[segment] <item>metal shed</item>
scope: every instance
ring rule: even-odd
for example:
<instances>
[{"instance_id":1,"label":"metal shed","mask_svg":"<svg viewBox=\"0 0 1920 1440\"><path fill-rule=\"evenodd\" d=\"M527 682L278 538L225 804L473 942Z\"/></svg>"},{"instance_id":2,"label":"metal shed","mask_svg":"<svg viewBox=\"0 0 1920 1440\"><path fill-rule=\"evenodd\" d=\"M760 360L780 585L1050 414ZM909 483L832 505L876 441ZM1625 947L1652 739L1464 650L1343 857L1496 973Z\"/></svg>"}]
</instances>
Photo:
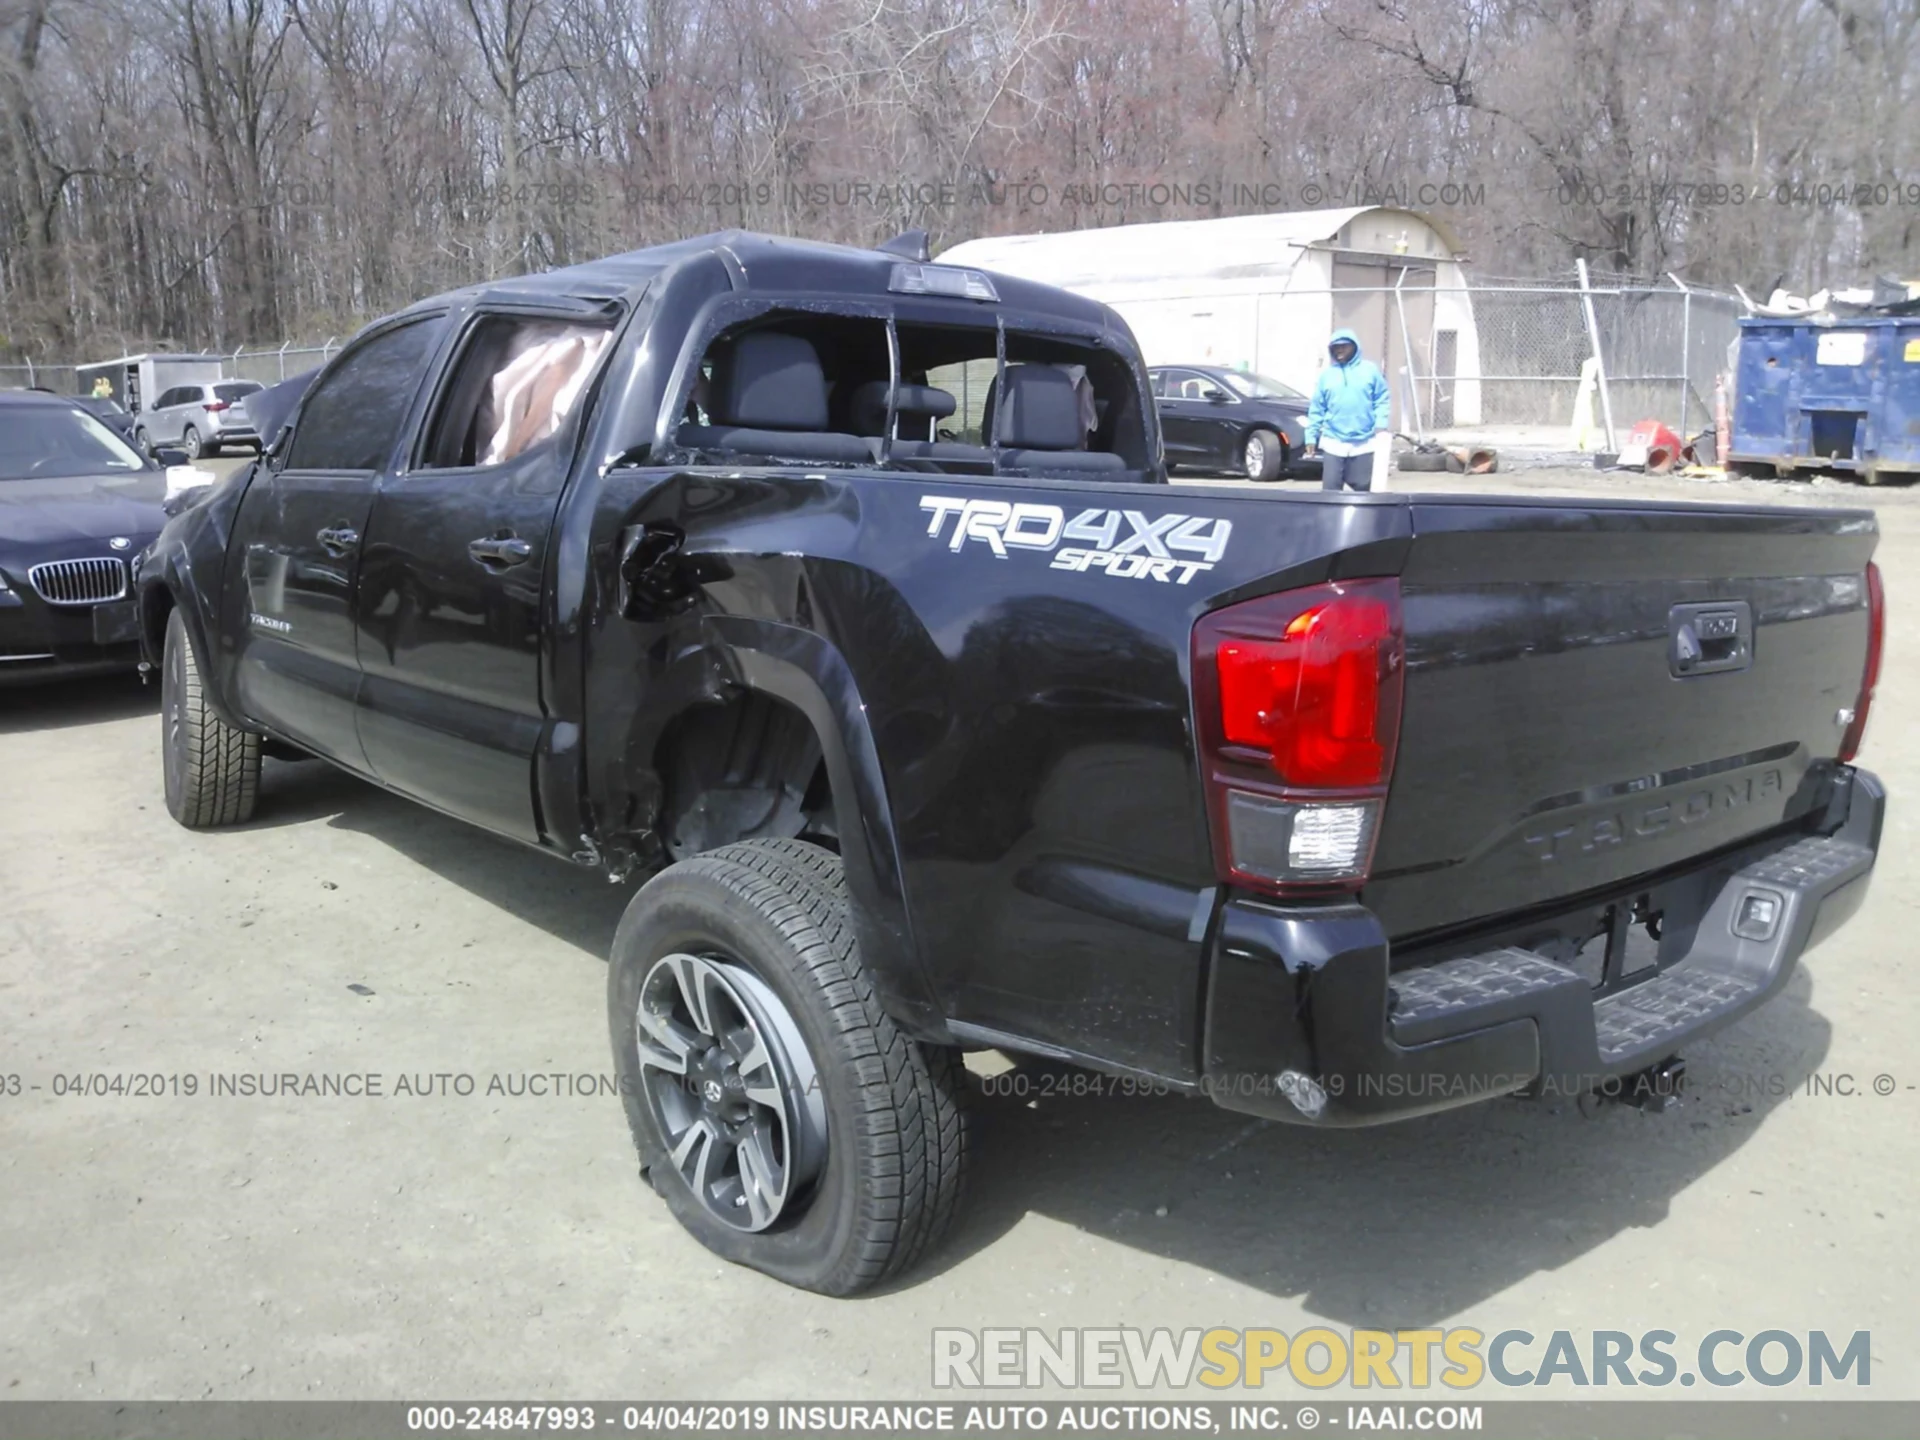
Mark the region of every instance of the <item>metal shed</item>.
<instances>
[{"instance_id":1,"label":"metal shed","mask_svg":"<svg viewBox=\"0 0 1920 1440\"><path fill-rule=\"evenodd\" d=\"M940 259L1053 284L1108 303L1127 320L1149 364L1207 363L1261 374L1309 390L1325 362L1327 338L1335 328L1352 328L1391 381L1395 428L1413 429L1405 371L1437 379L1446 391L1449 423L1480 422L1479 343L1457 242L1438 219L1392 207L1355 207L1129 225L1043 234L981 238L952 247Z\"/></svg>"},{"instance_id":2,"label":"metal shed","mask_svg":"<svg viewBox=\"0 0 1920 1440\"><path fill-rule=\"evenodd\" d=\"M1920 475L1920 316L1809 317L1746 317L1741 322L1728 464L1748 467L1767 466L1784 475L1796 469L1827 469L1856 475L1870 485L1889 475Z\"/></svg>"}]
</instances>

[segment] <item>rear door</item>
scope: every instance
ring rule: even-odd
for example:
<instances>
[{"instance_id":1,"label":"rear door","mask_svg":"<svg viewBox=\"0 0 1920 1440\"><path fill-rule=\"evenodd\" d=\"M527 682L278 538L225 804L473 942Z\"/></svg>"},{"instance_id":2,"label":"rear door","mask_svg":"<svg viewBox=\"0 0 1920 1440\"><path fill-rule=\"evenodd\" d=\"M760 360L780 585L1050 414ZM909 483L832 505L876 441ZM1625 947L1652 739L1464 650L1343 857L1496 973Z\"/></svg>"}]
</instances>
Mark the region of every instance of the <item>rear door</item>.
<instances>
[{"instance_id":1,"label":"rear door","mask_svg":"<svg viewBox=\"0 0 1920 1440\"><path fill-rule=\"evenodd\" d=\"M235 689L243 712L320 755L361 771L367 768L357 737L355 709L359 680L352 602L377 476L389 459L444 325L444 316L429 315L386 326L353 343L310 388L293 423L293 433L275 466L262 467L243 498L229 552L230 567L222 629L235 648Z\"/></svg>"},{"instance_id":2,"label":"rear door","mask_svg":"<svg viewBox=\"0 0 1920 1440\"><path fill-rule=\"evenodd\" d=\"M406 464L381 481L367 530L356 610L363 681L358 728L367 760L383 783L435 807L516 839L538 841L539 823L533 796L533 761L545 724L542 658L551 615L543 583L553 526L589 381L609 341L611 317L595 306L550 311L482 308L471 319Z\"/></svg>"}]
</instances>

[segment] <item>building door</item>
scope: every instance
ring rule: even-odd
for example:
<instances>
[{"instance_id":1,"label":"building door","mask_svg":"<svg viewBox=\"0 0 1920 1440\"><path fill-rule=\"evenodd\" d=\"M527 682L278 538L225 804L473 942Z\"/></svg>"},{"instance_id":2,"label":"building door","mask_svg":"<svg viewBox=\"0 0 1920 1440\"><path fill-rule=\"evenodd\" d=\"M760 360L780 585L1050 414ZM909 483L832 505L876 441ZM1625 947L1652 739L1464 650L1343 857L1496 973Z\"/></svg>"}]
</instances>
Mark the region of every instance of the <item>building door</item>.
<instances>
[{"instance_id":1,"label":"building door","mask_svg":"<svg viewBox=\"0 0 1920 1440\"><path fill-rule=\"evenodd\" d=\"M1392 398L1392 428L1408 432L1415 428L1414 406L1407 375L1408 347L1401 334L1397 312L1404 308L1415 368L1424 379L1431 364L1435 274L1433 267L1411 266L1388 259L1336 258L1332 270L1334 328L1351 328L1359 337L1363 354L1379 366L1387 378ZM1396 305L1395 286L1402 288Z\"/></svg>"}]
</instances>

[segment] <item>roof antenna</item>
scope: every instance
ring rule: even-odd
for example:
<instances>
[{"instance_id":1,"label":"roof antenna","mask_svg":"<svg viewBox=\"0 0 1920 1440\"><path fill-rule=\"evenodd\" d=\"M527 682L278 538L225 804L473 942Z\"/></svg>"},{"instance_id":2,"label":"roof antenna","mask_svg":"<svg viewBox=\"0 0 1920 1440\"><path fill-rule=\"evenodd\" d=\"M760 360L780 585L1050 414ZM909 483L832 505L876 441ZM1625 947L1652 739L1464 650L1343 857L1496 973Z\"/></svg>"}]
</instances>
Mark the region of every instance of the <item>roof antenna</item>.
<instances>
[{"instance_id":1,"label":"roof antenna","mask_svg":"<svg viewBox=\"0 0 1920 1440\"><path fill-rule=\"evenodd\" d=\"M917 263L927 263L930 259L929 236L925 229L914 228L907 230L876 247L879 251L896 255Z\"/></svg>"}]
</instances>

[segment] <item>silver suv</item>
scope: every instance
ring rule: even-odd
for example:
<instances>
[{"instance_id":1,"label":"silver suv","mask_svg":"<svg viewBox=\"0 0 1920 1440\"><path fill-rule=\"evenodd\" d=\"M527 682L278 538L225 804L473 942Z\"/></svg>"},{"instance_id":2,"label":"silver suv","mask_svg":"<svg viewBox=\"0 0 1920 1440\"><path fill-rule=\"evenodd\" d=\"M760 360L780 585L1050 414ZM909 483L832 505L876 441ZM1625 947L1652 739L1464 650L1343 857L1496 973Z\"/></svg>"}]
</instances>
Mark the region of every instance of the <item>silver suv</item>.
<instances>
[{"instance_id":1,"label":"silver suv","mask_svg":"<svg viewBox=\"0 0 1920 1440\"><path fill-rule=\"evenodd\" d=\"M225 445L244 444L259 448L259 435L246 407L246 398L265 388L257 382L238 380L175 386L163 392L155 403L141 414L135 440L150 452L156 447L177 446L194 459L215 454Z\"/></svg>"}]
</instances>

